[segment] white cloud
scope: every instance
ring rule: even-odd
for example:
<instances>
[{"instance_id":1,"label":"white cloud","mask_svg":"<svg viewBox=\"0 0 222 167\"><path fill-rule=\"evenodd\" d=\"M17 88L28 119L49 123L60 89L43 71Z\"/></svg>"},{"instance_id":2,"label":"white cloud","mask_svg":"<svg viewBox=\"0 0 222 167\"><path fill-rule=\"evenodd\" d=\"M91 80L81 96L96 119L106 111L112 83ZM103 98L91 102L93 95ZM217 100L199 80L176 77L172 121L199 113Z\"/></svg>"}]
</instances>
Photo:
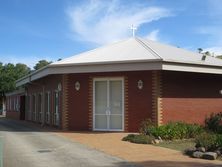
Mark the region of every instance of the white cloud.
<instances>
[{"instance_id":1,"label":"white cloud","mask_svg":"<svg viewBox=\"0 0 222 167\"><path fill-rule=\"evenodd\" d=\"M143 24L152 22L153 21L161 19L159 18L167 17L171 15L170 11L164 8L158 7L148 7L143 4L136 4L138 5L133 4L129 5L125 4L121 4L119 0L106 1L98 0L92 0L77 6L69 7L66 11L68 15L70 22L72 31L75 39L80 39L78 40L86 41L98 44L104 44L126 38L131 36L130 26L134 24L137 28ZM158 32L155 33L158 34Z\"/></svg>"},{"instance_id":2,"label":"white cloud","mask_svg":"<svg viewBox=\"0 0 222 167\"><path fill-rule=\"evenodd\" d=\"M43 59L45 60L49 60L47 61L51 60L47 57L41 56L43 57L33 56L26 56L10 55L0 55L0 60L1 58L0 62L5 63L3 64L7 63L11 63L14 64L21 63L25 64L32 69L33 69L33 68L38 61Z\"/></svg>"},{"instance_id":3,"label":"white cloud","mask_svg":"<svg viewBox=\"0 0 222 167\"><path fill-rule=\"evenodd\" d=\"M146 38L154 41L158 41L159 40L158 33L159 35L159 30L157 29L158 30L154 30L147 35Z\"/></svg>"},{"instance_id":4,"label":"white cloud","mask_svg":"<svg viewBox=\"0 0 222 167\"><path fill-rule=\"evenodd\" d=\"M221 0L208 0L207 3L207 8L206 13L209 20L202 26L197 28L197 31L195 32L202 34L207 35L208 39L204 41L203 41L207 47L205 50L212 52L213 52L216 54L221 54L222 42L222 33L221 28L222 30L222 24L221 20L222 16L222 9Z\"/></svg>"}]
</instances>

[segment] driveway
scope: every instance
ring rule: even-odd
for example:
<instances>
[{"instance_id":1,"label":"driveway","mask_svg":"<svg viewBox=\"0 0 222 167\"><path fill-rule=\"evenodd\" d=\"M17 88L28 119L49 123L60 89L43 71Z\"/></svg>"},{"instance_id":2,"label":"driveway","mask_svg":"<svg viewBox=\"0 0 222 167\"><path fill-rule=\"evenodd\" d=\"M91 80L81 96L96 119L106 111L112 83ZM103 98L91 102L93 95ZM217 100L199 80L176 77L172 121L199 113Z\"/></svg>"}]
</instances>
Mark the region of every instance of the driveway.
<instances>
[{"instance_id":1,"label":"driveway","mask_svg":"<svg viewBox=\"0 0 222 167\"><path fill-rule=\"evenodd\" d=\"M178 151L151 145L137 144L121 141L122 138L128 134L126 133L112 133L78 132L57 132L58 135L64 136L74 141L85 145L91 148L99 150L109 154L134 163L140 165L150 167L222 167L222 161L217 160L213 161L208 160L198 159L191 158L182 154L182 153Z\"/></svg>"},{"instance_id":2,"label":"driveway","mask_svg":"<svg viewBox=\"0 0 222 167\"><path fill-rule=\"evenodd\" d=\"M115 157L89 147L83 145L79 143L57 135L49 131L43 131L39 128L31 126L28 124L23 122L4 119L5 118L0 118L0 135L3 142L3 163L4 167L93 167L93 166L97 167L101 166L102 167L110 166L115 167L136 166L131 164L120 158Z\"/></svg>"}]
</instances>

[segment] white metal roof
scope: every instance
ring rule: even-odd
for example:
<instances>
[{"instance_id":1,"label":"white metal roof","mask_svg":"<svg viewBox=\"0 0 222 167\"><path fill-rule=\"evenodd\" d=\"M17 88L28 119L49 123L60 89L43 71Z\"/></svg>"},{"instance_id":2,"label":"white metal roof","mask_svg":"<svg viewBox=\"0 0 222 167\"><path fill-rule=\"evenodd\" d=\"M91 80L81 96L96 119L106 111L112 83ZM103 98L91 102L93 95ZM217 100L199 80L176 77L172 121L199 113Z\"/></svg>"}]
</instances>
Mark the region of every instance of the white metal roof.
<instances>
[{"instance_id":1,"label":"white metal roof","mask_svg":"<svg viewBox=\"0 0 222 167\"><path fill-rule=\"evenodd\" d=\"M145 39L135 37L116 43L112 44L73 56L53 63L26 76L18 80L16 83L17 86L20 86L30 82L48 75L55 74L79 73L94 72L136 71L143 70L162 70L177 71L194 72L205 73L218 74L222 74L222 60L214 57L207 56L205 60L202 60L203 55L198 53L193 52L183 49L160 43Z\"/></svg>"},{"instance_id":2,"label":"white metal roof","mask_svg":"<svg viewBox=\"0 0 222 167\"><path fill-rule=\"evenodd\" d=\"M185 63L194 64L209 65L218 66L222 66L222 60L213 57L207 56L203 62L202 57L204 55L179 48L149 40L139 38L135 38L131 38L127 40L116 43L99 48L70 57L63 60L52 63L51 66L59 65L84 64L112 62L112 63L116 62L139 61L145 61L160 60L170 62Z\"/></svg>"}]
</instances>

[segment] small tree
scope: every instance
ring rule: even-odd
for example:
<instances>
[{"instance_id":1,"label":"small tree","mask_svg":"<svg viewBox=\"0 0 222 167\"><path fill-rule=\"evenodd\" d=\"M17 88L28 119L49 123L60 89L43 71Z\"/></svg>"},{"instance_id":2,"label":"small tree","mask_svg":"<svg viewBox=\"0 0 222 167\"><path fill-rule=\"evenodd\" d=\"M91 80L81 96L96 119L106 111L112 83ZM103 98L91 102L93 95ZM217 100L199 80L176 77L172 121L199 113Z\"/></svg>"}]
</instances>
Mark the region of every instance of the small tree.
<instances>
[{"instance_id":1,"label":"small tree","mask_svg":"<svg viewBox=\"0 0 222 167\"><path fill-rule=\"evenodd\" d=\"M15 82L15 81L23 76L28 74L30 72L30 68L26 65L21 63L16 64L16 65L10 63L2 65L4 64L0 62L0 103L3 103L5 100L5 93L8 92L12 91L16 89Z\"/></svg>"},{"instance_id":2,"label":"small tree","mask_svg":"<svg viewBox=\"0 0 222 167\"><path fill-rule=\"evenodd\" d=\"M198 48L198 53L202 53L203 49L202 48Z\"/></svg>"},{"instance_id":3,"label":"small tree","mask_svg":"<svg viewBox=\"0 0 222 167\"><path fill-rule=\"evenodd\" d=\"M53 63L51 61L49 62L46 60L40 60L40 62L39 60L37 64L36 62L36 65L34 67L35 70L37 70L46 66L51 63Z\"/></svg>"}]
</instances>

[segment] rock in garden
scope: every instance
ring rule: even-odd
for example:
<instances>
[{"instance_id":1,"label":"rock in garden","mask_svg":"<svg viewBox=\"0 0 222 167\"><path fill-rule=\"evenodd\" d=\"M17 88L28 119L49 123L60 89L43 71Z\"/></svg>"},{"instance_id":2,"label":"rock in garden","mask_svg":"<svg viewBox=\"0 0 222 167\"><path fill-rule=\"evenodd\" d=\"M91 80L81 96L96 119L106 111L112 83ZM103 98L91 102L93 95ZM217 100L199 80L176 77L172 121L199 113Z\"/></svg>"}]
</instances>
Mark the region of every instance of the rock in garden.
<instances>
[{"instance_id":1,"label":"rock in garden","mask_svg":"<svg viewBox=\"0 0 222 167\"><path fill-rule=\"evenodd\" d=\"M217 159L217 153L213 152L207 152L203 153L202 159L203 158L204 159L213 160Z\"/></svg>"},{"instance_id":2,"label":"rock in garden","mask_svg":"<svg viewBox=\"0 0 222 167\"><path fill-rule=\"evenodd\" d=\"M158 137L159 142L163 142L162 138L159 136Z\"/></svg>"},{"instance_id":3,"label":"rock in garden","mask_svg":"<svg viewBox=\"0 0 222 167\"><path fill-rule=\"evenodd\" d=\"M161 142L157 139L155 139L154 142L155 144L159 144Z\"/></svg>"},{"instance_id":4,"label":"rock in garden","mask_svg":"<svg viewBox=\"0 0 222 167\"><path fill-rule=\"evenodd\" d=\"M218 154L217 155L217 156L221 156L221 151L219 150L213 151Z\"/></svg>"},{"instance_id":5,"label":"rock in garden","mask_svg":"<svg viewBox=\"0 0 222 167\"><path fill-rule=\"evenodd\" d=\"M192 157L197 158L202 158L202 157L204 153L199 151L195 151L194 153L193 151Z\"/></svg>"},{"instance_id":6,"label":"rock in garden","mask_svg":"<svg viewBox=\"0 0 222 167\"><path fill-rule=\"evenodd\" d=\"M206 152L206 151L205 147L199 147L195 150L202 152Z\"/></svg>"},{"instance_id":7,"label":"rock in garden","mask_svg":"<svg viewBox=\"0 0 222 167\"><path fill-rule=\"evenodd\" d=\"M192 156L193 154L196 150L195 148L189 148L187 149L183 152L187 155Z\"/></svg>"}]
</instances>

